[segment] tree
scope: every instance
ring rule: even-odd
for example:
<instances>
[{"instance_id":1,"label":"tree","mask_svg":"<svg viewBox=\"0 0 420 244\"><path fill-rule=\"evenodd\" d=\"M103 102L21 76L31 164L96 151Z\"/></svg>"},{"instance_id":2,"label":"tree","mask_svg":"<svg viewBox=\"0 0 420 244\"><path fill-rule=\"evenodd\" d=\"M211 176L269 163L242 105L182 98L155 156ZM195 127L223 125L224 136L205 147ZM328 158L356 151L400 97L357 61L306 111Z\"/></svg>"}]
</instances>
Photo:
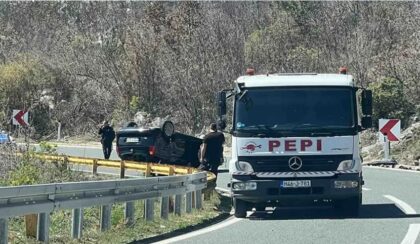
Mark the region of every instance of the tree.
<instances>
[{"instance_id":1,"label":"tree","mask_svg":"<svg viewBox=\"0 0 420 244\"><path fill-rule=\"evenodd\" d=\"M410 116L414 113L415 109L413 104L409 102L406 96L403 82L396 79L387 77L376 83L372 83L370 87L373 93L373 122L377 125L379 119L384 118L389 118L400 119L402 127L406 127Z\"/></svg>"}]
</instances>

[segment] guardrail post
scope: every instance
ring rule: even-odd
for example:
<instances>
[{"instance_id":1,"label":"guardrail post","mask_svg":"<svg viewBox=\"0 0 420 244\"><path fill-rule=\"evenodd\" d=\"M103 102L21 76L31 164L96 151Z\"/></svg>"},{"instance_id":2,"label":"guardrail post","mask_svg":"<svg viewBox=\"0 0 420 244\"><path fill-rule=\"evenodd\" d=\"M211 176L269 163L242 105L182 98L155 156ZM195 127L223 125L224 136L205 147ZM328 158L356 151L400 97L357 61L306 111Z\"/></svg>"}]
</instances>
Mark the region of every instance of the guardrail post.
<instances>
[{"instance_id":1,"label":"guardrail post","mask_svg":"<svg viewBox=\"0 0 420 244\"><path fill-rule=\"evenodd\" d=\"M49 213L40 213L38 214L37 233L37 240L40 241L47 243L49 242L49 231L50 217Z\"/></svg>"},{"instance_id":2,"label":"guardrail post","mask_svg":"<svg viewBox=\"0 0 420 244\"><path fill-rule=\"evenodd\" d=\"M93 162L93 169L92 167L93 171L93 174L96 175L97 175L97 171L98 165L97 159L94 159Z\"/></svg>"},{"instance_id":3,"label":"guardrail post","mask_svg":"<svg viewBox=\"0 0 420 244\"><path fill-rule=\"evenodd\" d=\"M75 239L80 239L82 238L83 220L83 209L79 208L77 208L72 210L72 238Z\"/></svg>"},{"instance_id":4,"label":"guardrail post","mask_svg":"<svg viewBox=\"0 0 420 244\"><path fill-rule=\"evenodd\" d=\"M151 174L151 166L148 162L146 165L145 177L149 177Z\"/></svg>"},{"instance_id":5,"label":"guardrail post","mask_svg":"<svg viewBox=\"0 0 420 244\"><path fill-rule=\"evenodd\" d=\"M130 226L134 224L134 217L135 213L134 202L132 201L130 202L126 202L125 205L125 209L124 213L125 223L127 226Z\"/></svg>"},{"instance_id":6,"label":"guardrail post","mask_svg":"<svg viewBox=\"0 0 420 244\"><path fill-rule=\"evenodd\" d=\"M169 197L167 196L161 198L161 218L164 219L168 219L169 211Z\"/></svg>"},{"instance_id":7,"label":"guardrail post","mask_svg":"<svg viewBox=\"0 0 420 244\"><path fill-rule=\"evenodd\" d=\"M172 212L170 213L174 212L175 205L174 200L172 196L170 196L169 199L169 212ZM171 176L175 174L175 170L173 166L169 166L169 169L168 176Z\"/></svg>"},{"instance_id":8,"label":"guardrail post","mask_svg":"<svg viewBox=\"0 0 420 244\"><path fill-rule=\"evenodd\" d=\"M212 196L216 186L216 182L214 182L216 181L212 182L211 181L207 183L207 187L204 190L204 200L210 200L211 196Z\"/></svg>"},{"instance_id":9,"label":"guardrail post","mask_svg":"<svg viewBox=\"0 0 420 244\"><path fill-rule=\"evenodd\" d=\"M196 196L196 192L193 191L192 194L192 208L194 208L195 210L196 206L196 201L195 200Z\"/></svg>"},{"instance_id":10,"label":"guardrail post","mask_svg":"<svg viewBox=\"0 0 420 244\"><path fill-rule=\"evenodd\" d=\"M144 214L146 221L152 221L154 218L154 199L146 199L145 202L145 207Z\"/></svg>"},{"instance_id":11,"label":"guardrail post","mask_svg":"<svg viewBox=\"0 0 420 244\"><path fill-rule=\"evenodd\" d=\"M110 229L111 225L111 212L112 206L110 205L105 205L101 206L101 223L100 228L102 232L106 231L106 230Z\"/></svg>"},{"instance_id":12,"label":"guardrail post","mask_svg":"<svg viewBox=\"0 0 420 244\"><path fill-rule=\"evenodd\" d=\"M124 161L121 161L120 164L120 178L125 178L125 165Z\"/></svg>"},{"instance_id":13,"label":"guardrail post","mask_svg":"<svg viewBox=\"0 0 420 244\"><path fill-rule=\"evenodd\" d=\"M68 161L69 163L68 158L67 156L64 156L63 161L63 163L66 169L68 168Z\"/></svg>"},{"instance_id":14,"label":"guardrail post","mask_svg":"<svg viewBox=\"0 0 420 244\"><path fill-rule=\"evenodd\" d=\"M169 166L169 171L168 175L171 176L175 174L175 170L173 166Z\"/></svg>"},{"instance_id":15,"label":"guardrail post","mask_svg":"<svg viewBox=\"0 0 420 244\"><path fill-rule=\"evenodd\" d=\"M177 215L181 215L182 198L182 195L176 195L175 198L175 214Z\"/></svg>"},{"instance_id":16,"label":"guardrail post","mask_svg":"<svg viewBox=\"0 0 420 244\"><path fill-rule=\"evenodd\" d=\"M192 192L187 192L186 195L186 203L185 207L186 213L191 213L192 211Z\"/></svg>"},{"instance_id":17,"label":"guardrail post","mask_svg":"<svg viewBox=\"0 0 420 244\"><path fill-rule=\"evenodd\" d=\"M37 232L37 223L38 215L36 214L30 214L25 216L26 238L27 237L31 237L36 238Z\"/></svg>"},{"instance_id":18,"label":"guardrail post","mask_svg":"<svg viewBox=\"0 0 420 244\"><path fill-rule=\"evenodd\" d=\"M8 244L8 219L0 219L0 244Z\"/></svg>"},{"instance_id":19,"label":"guardrail post","mask_svg":"<svg viewBox=\"0 0 420 244\"><path fill-rule=\"evenodd\" d=\"M202 209L202 190L199 190L195 191L195 207L198 209Z\"/></svg>"},{"instance_id":20,"label":"guardrail post","mask_svg":"<svg viewBox=\"0 0 420 244\"><path fill-rule=\"evenodd\" d=\"M186 203L185 207L186 213L190 213L192 212L192 208L195 207L195 202L193 201L194 197L194 192L187 192L186 195ZM193 173L193 169L192 168L188 168L188 175L191 175Z\"/></svg>"}]
</instances>

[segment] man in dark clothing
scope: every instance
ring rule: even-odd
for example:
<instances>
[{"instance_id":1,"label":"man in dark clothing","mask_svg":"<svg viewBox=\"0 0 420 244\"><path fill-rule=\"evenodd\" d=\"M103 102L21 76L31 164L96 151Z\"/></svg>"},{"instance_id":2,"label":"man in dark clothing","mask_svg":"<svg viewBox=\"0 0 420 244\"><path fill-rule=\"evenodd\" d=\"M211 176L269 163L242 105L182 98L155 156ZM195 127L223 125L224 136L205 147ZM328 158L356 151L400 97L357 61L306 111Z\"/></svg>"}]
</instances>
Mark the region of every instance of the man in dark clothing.
<instances>
[{"instance_id":1,"label":"man in dark clothing","mask_svg":"<svg viewBox=\"0 0 420 244\"><path fill-rule=\"evenodd\" d=\"M101 142L103 149L104 157L105 159L109 159L112 151L112 143L115 138L115 132L111 126L109 125L108 121L104 121L103 124L99 130L99 134L102 136L101 141Z\"/></svg>"},{"instance_id":2,"label":"man in dark clothing","mask_svg":"<svg viewBox=\"0 0 420 244\"><path fill-rule=\"evenodd\" d=\"M204 137L200 155L200 163L199 169L209 170L217 176L218 170L219 165L223 162L223 144L226 140L222 132L217 132L217 128L216 124L212 123L210 127L210 133Z\"/></svg>"}]
</instances>

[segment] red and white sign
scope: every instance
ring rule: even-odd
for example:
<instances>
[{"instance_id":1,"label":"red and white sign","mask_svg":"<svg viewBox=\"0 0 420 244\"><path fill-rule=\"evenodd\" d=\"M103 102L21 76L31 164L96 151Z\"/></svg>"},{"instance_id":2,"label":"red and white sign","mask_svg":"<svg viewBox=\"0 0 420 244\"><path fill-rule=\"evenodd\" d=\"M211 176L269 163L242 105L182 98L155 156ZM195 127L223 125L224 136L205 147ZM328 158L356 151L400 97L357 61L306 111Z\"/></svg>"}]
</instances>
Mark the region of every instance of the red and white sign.
<instances>
[{"instance_id":1,"label":"red and white sign","mask_svg":"<svg viewBox=\"0 0 420 244\"><path fill-rule=\"evenodd\" d=\"M379 139L382 143L385 139L384 136L386 135L389 141L399 141L400 135L400 130L401 124L400 120L396 119L379 119L379 131L380 131L379 135Z\"/></svg>"},{"instance_id":2,"label":"red and white sign","mask_svg":"<svg viewBox=\"0 0 420 244\"><path fill-rule=\"evenodd\" d=\"M29 125L28 120L28 113L27 111L19 110L13 110L13 114L12 119L13 121L13 125L27 126Z\"/></svg>"},{"instance_id":3,"label":"red and white sign","mask_svg":"<svg viewBox=\"0 0 420 244\"><path fill-rule=\"evenodd\" d=\"M355 141L353 136L343 136L339 137L326 137L322 138L316 137L299 137L277 138L236 138L233 142L233 147L237 147L237 156L248 156L251 154L254 156L272 156L276 155L280 156L299 155L317 155L322 154L331 155L352 154Z\"/></svg>"}]
</instances>

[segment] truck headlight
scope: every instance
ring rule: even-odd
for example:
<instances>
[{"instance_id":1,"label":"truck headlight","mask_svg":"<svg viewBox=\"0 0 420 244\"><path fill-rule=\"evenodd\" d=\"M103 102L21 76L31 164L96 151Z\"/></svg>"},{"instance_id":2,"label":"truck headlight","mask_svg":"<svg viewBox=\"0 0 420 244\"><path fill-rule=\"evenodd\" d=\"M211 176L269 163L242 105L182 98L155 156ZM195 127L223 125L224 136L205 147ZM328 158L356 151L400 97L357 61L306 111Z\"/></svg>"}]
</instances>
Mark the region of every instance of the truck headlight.
<instances>
[{"instance_id":1,"label":"truck headlight","mask_svg":"<svg viewBox=\"0 0 420 244\"><path fill-rule=\"evenodd\" d=\"M232 188L235 192L235 190L256 190L257 188L257 183L255 182L235 182L232 184Z\"/></svg>"},{"instance_id":2,"label":"truck headlight","mask_svg":"<svg viewBox=\"0 0 420 244\"><path fill-rule=\"evenodd\" d=\"M337 170L349 170L353 168L355 164L355 161L353 160L345 160L341 162L338 167Z\"/></svg>"},{"instance_id":3,"label":"truck headlight","mask_svg":"<svg viewBox=\"0 0 420 244\"><path fill-rule=\"evenodd\" d=\"M236 163L236 167L238 171L246 172L251 173L255 172L254 171L252 165L250 163L242 161L237 161Z\"/></svg>"},{"instance_id":4,"label":"truck headlight","mask_svg":"<svg viewBox=\"0 0 420 244\"><path fill-rule=\"evenodd\" d=\"M334 188L344 189L351 188L357 188L359 186L359 182L357 181L345 181L339 180L341 181L334 181Z\"/></svg>"}]
</instances>

